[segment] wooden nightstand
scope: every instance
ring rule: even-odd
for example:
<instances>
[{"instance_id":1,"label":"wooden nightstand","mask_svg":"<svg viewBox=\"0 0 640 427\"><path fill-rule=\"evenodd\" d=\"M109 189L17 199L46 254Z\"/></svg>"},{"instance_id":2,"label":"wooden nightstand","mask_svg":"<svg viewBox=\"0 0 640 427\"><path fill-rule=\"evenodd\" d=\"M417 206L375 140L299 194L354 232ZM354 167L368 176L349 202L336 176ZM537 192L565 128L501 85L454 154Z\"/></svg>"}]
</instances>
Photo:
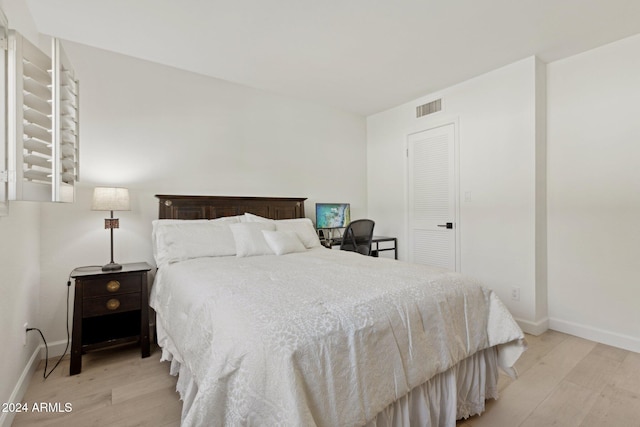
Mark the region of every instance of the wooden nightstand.
<instances>
[{"instance_id":1,"label":"wooden nightstand","mask_svg":"<svg viewBox=\"0 0 640 427\"><path fill-rule=\"evenodd\" d=\"M146 263L123 264L122 271L103 271L99 268L89 270L75 269L70 276L75 279L75 288L70 375L80 374L83 353L116 345L139 342L141 347L141 357L148 357L150 353L148 289L147 273L152 268Z\"/></svg>"}]
</instances>

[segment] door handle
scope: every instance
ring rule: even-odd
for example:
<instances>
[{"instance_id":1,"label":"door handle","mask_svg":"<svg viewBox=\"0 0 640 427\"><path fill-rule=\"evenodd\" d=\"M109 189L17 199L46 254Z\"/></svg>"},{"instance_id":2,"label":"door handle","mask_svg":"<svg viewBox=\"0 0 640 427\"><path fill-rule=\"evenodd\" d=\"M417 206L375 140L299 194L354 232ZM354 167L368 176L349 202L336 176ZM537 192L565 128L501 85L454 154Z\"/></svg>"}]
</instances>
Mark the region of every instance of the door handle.
<instances>
[{"instance_id":1,"label":"door handle","mask_svg":"<svg viewBox=\"0 0 640 427\"><path fill-rule=\"evenodd\" d=\"M445 228L449 229L453 229L453 223L449 222L445 223L447 224L438 225L436 226Z\"/></svg>"}]
</instances>

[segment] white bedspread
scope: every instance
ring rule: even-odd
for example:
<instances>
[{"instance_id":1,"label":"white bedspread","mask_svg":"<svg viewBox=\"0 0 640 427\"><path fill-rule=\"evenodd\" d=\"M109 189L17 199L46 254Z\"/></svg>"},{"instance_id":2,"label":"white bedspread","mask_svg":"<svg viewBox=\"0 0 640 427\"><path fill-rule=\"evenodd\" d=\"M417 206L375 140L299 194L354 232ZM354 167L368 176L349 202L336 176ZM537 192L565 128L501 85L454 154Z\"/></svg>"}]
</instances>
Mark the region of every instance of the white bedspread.
<instances>
[{"instance_id":1,"label":"white bedspread","mask_svg":"<svg viewBox=\"0 0 640 427\"><path fill-rule=\"evenodd\" d=\"M183 415L183 426L217 425L348 426L364 425L383 409L415 387L479 350L508 342L502 352L504 369L511 366L523 350L521 330L493 292L458 274L397 261L320 248L301 253L278 256L199 258L173 264L159 269L152 291L151 303L168 338L173 356L190 371L197 385L197 391L192 404Z\"/></svg>"}]
</instances>

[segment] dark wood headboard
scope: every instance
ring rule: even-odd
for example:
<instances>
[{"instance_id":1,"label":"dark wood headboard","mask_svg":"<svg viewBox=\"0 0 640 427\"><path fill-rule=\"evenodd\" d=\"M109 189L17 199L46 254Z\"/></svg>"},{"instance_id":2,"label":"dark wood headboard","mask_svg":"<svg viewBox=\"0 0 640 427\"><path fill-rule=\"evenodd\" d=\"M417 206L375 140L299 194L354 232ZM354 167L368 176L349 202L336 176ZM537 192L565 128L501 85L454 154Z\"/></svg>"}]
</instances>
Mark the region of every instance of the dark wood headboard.
<instances>
[{"instance_id":1,"label":"dark wood headboard","mask_svg":"<svg viewBox=\"0 0 640 427\"><path fill-rule=\"evenodd\" d=\"M254 197L212 196L170 195L155 195L159 200L159 219L213 219L221 217L240 215L250 213L272 219L305 218L304 205L305 198Z\"/></svg>"}]
</instances>

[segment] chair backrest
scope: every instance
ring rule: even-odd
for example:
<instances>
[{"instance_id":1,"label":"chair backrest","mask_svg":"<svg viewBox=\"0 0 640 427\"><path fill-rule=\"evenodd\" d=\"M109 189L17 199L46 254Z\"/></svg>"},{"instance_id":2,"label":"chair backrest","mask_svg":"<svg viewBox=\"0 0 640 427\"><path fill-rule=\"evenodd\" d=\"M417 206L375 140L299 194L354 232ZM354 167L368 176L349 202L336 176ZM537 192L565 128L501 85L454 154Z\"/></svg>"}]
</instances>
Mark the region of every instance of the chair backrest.
<instances>
[{"instance_id":1,"label":"chair backrest","mask_svg":"<svg viewBox=\"0 0 640 427\"><path fill-rule=\"evenodd\" d=\"M370 255L371 251L371 245L375 221L368 219L361 219L350 222L347 226L343 235L340 250L354 251L366 255Z\"/></svg>"}]
</instances>

